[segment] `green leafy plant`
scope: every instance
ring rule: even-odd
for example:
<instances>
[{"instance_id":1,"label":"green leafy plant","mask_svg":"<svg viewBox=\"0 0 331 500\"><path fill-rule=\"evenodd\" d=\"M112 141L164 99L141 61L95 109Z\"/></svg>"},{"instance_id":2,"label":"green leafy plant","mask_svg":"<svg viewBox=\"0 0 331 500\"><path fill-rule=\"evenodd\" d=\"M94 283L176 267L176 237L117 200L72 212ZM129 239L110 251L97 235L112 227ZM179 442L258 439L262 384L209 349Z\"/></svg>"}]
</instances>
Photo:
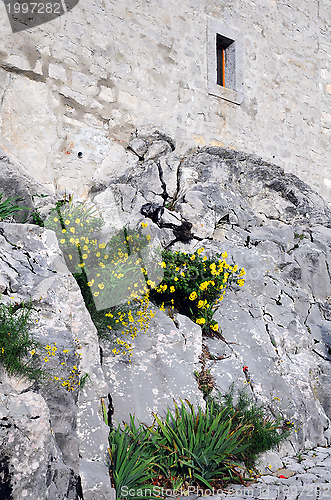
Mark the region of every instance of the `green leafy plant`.
<instances>
[{"instance_id":1,"label":"green leafy plant","mask_svg":"<svg viewBox=\"0 0 331 500\"><path fill-rule=\"evenodd\" d=\"M79 382L79 388L82 389L83 389L85 385L86 385L88 381L91 381L91 378L89 374L87 373L86 373L80 377Z\"/></svg>"},{"instance_id":2,"label":"green leafy plant","mask_svg":"<svg viewBox=\"0 0 331 500\"><path fill-rule=\"evenodd\" d=\"M157 464L172 476L181 476L187 481L205 485L208 489L212 487L211 482L221 478L223 481L232 480L237 476L235 469L239 465L235 460L235 455L240 453L247 445L241 446L245 433L250 432L249 424L233 426L232 418L226 418L226 411L215 412L213 401L209 401L204 412L200 407L195 411L194 406L187 402L187 407L183 401L179 407L176 403L174 415L168 410L165 420L163 422L157 415L153 415L158 425L155 432L153 443L158 454Z\"/></svg>"},{"instance_id":3,"label":"green leafy plant","mask_svg":"<svg viewBox=\"0 0 331 500\"><path fill-rule=\"evenodd\" d=\"M230 265L226 262L227 252L212 257L200 256L205 249L201 248L191 255L183 252L164 250L162 255L164 260L161 264L164 270L164 278L160 285L153 290L151 297L163 310L167 304L182 314L186 315L202 327L204 333L218 332L218 325L213 316L219 304L223 299L227 288L232 282L236 282L239 286L243 286L245 273L244 269L238 270L238 265Z\"/></svg>"},{"instance_id":4,"label":"green leafy plant","mask_svg":"<svg viewBox=\"0 0 331 500\"><path fill-rule=\"evenodd\" d=\"M168 410L164 419L154 414L154 424L149 427L138 422L130 414L130 425L118 426L112 430L109 437L112 475L118 498L129 495L123 493L123 487L131 488L134 493L133 497L151 498L153 494L149 481L155 486L175 489L185 484L186 488L191 485L207 488L224 488L228 482L243 482L245 478L244 463L251 477L252 472L248 468L253 466L257 458L258 454L277 445L289 435L290 427L288 421L285 428L280 418L274 420L266 417L264 408L255 404L245 393L239 392L238 401L234 404L233 387L228 393L214 400L208 397L205 410L199 407L196 411L188 401L175 404L174 411Z\"/></svg>"},{"instance_id":5,"label":"green leafy plant","mask_svg":"<svg viewBox=\"0 0 331 500\"><path fill-rule=\"evenodd\" d=\"M111 475L114 486L116 490L118 499L129 496L131 498L146 498L146 495L138 495L138 489L151 489L152 485L147 483L152 480L155 474L153 471L153 456L149 454L148 438L149 432L140 424L137 429L133 418L130 414L131 424L131 428L126 425L123 430L120 425L115 429L110 432L109 441L109 451L111 462ZM131 494L132 490L135 494Z\"/></svg>"},{"instance_id":6,"label":"green leafy plant","mask_svg":"<svg viewBox=\"0 0 331 500\"><path fill-rule=\"evenodd\" d=\"M74 349L58 349L56 342L52 342L48 345L44 345L38 341L31 332L32 325L37 321L35 312L30 301L28 304L24 302L20 304L14 303L8 304L0 303L0 364L6 371L10 375L18 376L46 384L52 382L52 386L60 384L62 388L68 391L73 391L78 386L79 382L80 371L75 363L80 364L77 358L81 357L79 351L81 347L76 339ZM55 363L50 369L50 360L55 358Z\"/></svg>"},{"instance_id":7,"label":"green leafy plant","mask_svg":"<svg viewBox=\"0 0 331 500\"><path fill-rule=\"evenodd\" d=\"M33 224L37 225L41 227L44 227L44 221L38 209L33 209L35 210L31 211L31 217Z\"/></svg>"},{"instance_id":8,"label":"green leafy plant","mask_svg":"<svg viewBox=\"0 0 331 500\"><path fill-rule=\"evenodd\" d=\"M213 400L215 412L224 411L228 418L232 418L235 425L252 425L252 432L247 436L243 442L247 445L246 449L241 452L238 458L245 463L248 467L252 467L256 461L259 454L275 447L288 437L294 425L279 416L275 419L268 415L265 406L256 404L244 391L238 391L236 403L235 400L233 385L225 395L218 394Z\"/></svg>"},{"instance_id":9,"label":"green leafy plant","mask_svg":"<svg viewBox=\"0 0 331 500\"><path fill-rule=\"evenodd\" d=\"M6 304L0 303L0 362L9 374L25 377L31 380L39 380L45 378L45 372L38 365L38 356L37 351L42 348L41 344L34 338L30 331L33 320L32 316L33 314L31 303L23 303L19 305Z\"/></svg>"},{"instance_id":10,"label":"green leafy plant","mask_svg":"<svg viewBox=\"0 0 331 500\"><path fill-rule=\"evenodd\" d=\"M228 481L235 481L241 478L236 461L236 453L240 453L245 447L242 443L245 434L250 432L250 425L241 425L234 427L232 419L227 417L225 410L216 415L213 403L209 402L205 412L200 407L196 412L189 402L181 402L181 406L176 404L174 412L168 410L166 416L163 420L154 414L155 422L150 428L140 423L136 424L134 417L130 414L130 425L119 426L111 431L109 438L113 482L116 489L118 498L123 497L123 490L124 486L139 494L140 498L152 498L151 489L154 485L170 487L176 489L184 483L188 485L198 485L210 488L215 480L224 484ZM152 485L146 483L152 481Z\"/></svg>"},{"instance_id":11,"label":"green leafy plant","mask_svg":"<svg viewBox=\"0 0 331 500\"><path fill-rule=\"evenodd\" d=\"M19 202L23 201L22 198L16 197L3 200L4 193L0 193L0 221L6 221L11 220L12 217L20 212L28 210L30 210L30 208L18 205Z\"/></svg>"}]
</instances>

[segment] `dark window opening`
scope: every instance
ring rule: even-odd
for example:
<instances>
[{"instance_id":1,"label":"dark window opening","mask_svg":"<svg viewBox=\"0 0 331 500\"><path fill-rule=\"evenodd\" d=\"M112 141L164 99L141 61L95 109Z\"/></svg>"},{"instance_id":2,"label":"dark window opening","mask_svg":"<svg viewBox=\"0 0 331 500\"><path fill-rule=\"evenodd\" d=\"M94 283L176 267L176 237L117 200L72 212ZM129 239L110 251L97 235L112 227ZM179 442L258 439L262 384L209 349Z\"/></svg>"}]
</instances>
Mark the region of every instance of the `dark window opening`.
<instances>
[{"instance_id":1,"label":"dark window opening","mask_svg":"<svg viewBox=\"0 0 331 500\"><path fill-rule=\"evenodd\" d=\"M226 87L233 88L233 68L234 41L224 36L217 34L216 39L217 70L217 84Z\"/></svg>"}]
</instances>

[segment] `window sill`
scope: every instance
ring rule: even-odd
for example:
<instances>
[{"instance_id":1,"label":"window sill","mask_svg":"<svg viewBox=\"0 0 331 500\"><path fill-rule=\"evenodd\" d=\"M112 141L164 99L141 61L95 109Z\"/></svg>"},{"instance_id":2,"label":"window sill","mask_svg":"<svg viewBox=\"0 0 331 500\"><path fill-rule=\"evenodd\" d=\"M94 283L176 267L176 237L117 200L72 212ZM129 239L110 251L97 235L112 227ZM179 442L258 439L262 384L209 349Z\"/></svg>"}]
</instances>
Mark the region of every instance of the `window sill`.
<instances>
[{"instance_id":1,"label":"window sill","mask_svg":"<svg viewBox=\"0 0 331 500\"><path fill-rule=\"evenodd\" d=\"M243 92L231 89L209 82L208 85L208 92L209 94L239 105L244 101L244 96Z\"/></svg>"}]
</instances>

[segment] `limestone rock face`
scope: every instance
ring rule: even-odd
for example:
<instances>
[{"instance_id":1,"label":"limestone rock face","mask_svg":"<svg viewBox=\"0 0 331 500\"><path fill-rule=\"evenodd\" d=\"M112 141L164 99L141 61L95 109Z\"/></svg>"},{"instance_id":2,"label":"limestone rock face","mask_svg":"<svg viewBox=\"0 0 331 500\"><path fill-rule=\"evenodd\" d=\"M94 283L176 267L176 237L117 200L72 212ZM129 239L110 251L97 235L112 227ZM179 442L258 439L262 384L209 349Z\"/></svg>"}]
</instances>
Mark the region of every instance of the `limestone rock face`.
<instances>
[{"instance_id":1,"label":"limestone rock face","mask_svg":"<svg viewBox=\"0 0 331 500\"><path fill-rule=\"evenodd\" d=\"M134 347L132 361L113 356L109 348L105 345L103 353L104 357L103 366L105 377L108 382L108 389L112 396L112 401L114 409L113 419L119 422L128 420L128 412L135 414L138 419L148 425L152 425L153 419L152 412L164 416L166 408L174 408L174 401L189 399L190 403L204 405L203 399L194 376L194 371L199 371L199 356L201 355L202 341L201 329L185 316L177 315L174 321L157 309L156 314L149 326L148 333L136 337L132 343Z\"/></svg>"},{"instance_id":2,"label":"limestone rock face","mask_svg":"<svg viewBox=\"0 0 331 500\"><path fill-rule=\"evenodd\" d=\"M3 201L8 198L19 198L22 200L17 204L32 209L37 208L42 214L54 200L52 191L47 187L34 180L24 166L14 157L4 149L0 147L0 194L3 193ZM31 216L29 210L12 217L16 220L21 221L25 216L29 221Z\"/></svg>"},{"instance_id":3,"label":"limestone rock face","mask_svg":"<svg viewBox=\"0 0 331 500\"><path fill-rule=\"evenodd\" d=\"M70 362L74 358L83 376L86 372L90 376L83 390L67 392L60 384L50 381L45 384L29 383L2 374L0 386L0 432L1 436L0 455L5 472L0 487L0 491L11 496L1 498L41 500L70 499L109 499L112 495L106 461L108 428L103 422L101 408L101 397L107 397L106 387L100 361L97 333L86 309L76 282L67 269L57 243L55 234L37 226L0 223L0 265L2 302L19 302L31 300L35 313L34 317L36 321L32 331L40 342L57 346L58 352L69 350ZM57 357L49 358L47 367L53 375L59 376L60 364ZM78 353L76 348L77 342L82 346Z\"/></svg>"},{"instance_id":4,"label":"limestone rock face","mask_svg":"<svg viewBox=\"0 0 331 500\"><path fill-rule=\"evenodd\" d=\"M232 383L238 388L246 388L256 401L267 405L273 414L280 413L297 425L290 441L295 449L326 444L330 426L330 393L328 381L330 376L330 306L331 288L329 267L331 246L331 211L327 203L294 175L285 174L283 170L256 157L232 150L208 147L188 156L178 163L176 175L166 167L175 153L163 156L161 161L140 160L138 172L125 175L125 191L130 194L130 211L117 203L117 218L132 226L138 222L141 209L147 203L163 204L172 209L167 211L166 224L150 215L149 230L153 236L156 231L161 242L167 230L167 247L191 252L202 246L208 254L227 252L230 259L248 272L244 288L234 286L227 293L215 317L223 331L227 343L213 339L202 339L215 357L206 364L215 378L218 390L227 391ZM139 344L131 375L126 366L107 361L107 365L114 371L113 376L107 375L117 389L122 384L123 398L131 403L135 394L138 403L132 405L145 418L144 407L152 407L149 391L144 395L139 387L141 350L143 344ZM175 219L190 224L192 238L183 243L169 215L173 211ZM116 177L109 180L106 192L117 193ZM121 417L126 403L122 401L118 405ZM162 203L162 193L174 193ZM279 453L283 454L291 448L288 442ZM94 198L97 203L103 193L98 193ZM148 350L143 363L148 359L152 351ZM173 188L175 176L177 180L176 191ZM146 364L146 376L151 373ZM248 372L243 372L243 366L248 366ZM159 386L154 376L156 390ZM138 144L139 135L133 140Z\"/></svg>"},{"instance_id":5,"label":"limestone rock face","mask_svg":"<svg viewBox=\"0 0 331 500\"><path fill-rule=\"evenodd\" d=\"M102 418L101 398L107 402L111 421L127 421L130 412L149 425L152 421L152 411L161 415L181 397L199 405L204 403L195 378L203 345L208 346L211 356L205 363L221 392L227 391L233 382L235 388L245 388L257 402L266 404L273 414L281 413L295 424L296 431L282 448L265 457L262 466L271 462L277 465L284 454L317 445L324 446L330 439L331 402L329 389L331 350L330 331L331 309L330 259L331 247L331 209L315 192L293 175L286 175L282 169L247 154L221 148L205 148L181 159L174 153L175 143L168 135L149 130L135 133L128 151L118 146L116 155L103 161L91 180L90 199L104 216L107 231L133 227L145 220L155 245L192 252L203 246L207 255L227 251L229 260L246 270L246 282L243 288L234 285L226 294L216 316L225 340L203 338L199 327L183 316L169 317L157 309L147 333L135 338L132 361L112 355L112 344L99 340L75 281L66 266L54 233L32 225L0 223L0 299L5 302L31 300L38 320L33 327L34 335L43 343L55 342L59 351L69 349L74 357L77 341L81 347L79 366L82 375L89 375L83 390L68 392L56 385L42 386L0 375L1 494L17 500L28 498L35 500L107 500L113 498L107 467L107 447L108 429ZM14 183L31 202L31 190L24 174L4 159ZM147 207L158 207L160 217L155 217L155 211L142 210ZM49 361L50 369L57 370L55 358ZM9 194L11 184L3 184Z\"/></svg>"}]
</instances>

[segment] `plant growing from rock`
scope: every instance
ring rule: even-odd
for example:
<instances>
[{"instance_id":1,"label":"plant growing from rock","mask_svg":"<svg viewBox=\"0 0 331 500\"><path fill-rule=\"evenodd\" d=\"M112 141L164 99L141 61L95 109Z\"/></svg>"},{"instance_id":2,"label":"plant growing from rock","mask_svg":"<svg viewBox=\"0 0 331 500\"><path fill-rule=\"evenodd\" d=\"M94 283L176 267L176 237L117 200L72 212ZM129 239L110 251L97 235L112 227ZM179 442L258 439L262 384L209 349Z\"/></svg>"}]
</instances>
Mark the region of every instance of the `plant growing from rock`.
<instances>
[{"instance_id":1,"label":"plant growing from rock","mask_svg":"<svg viewBox=\"0 0 331 500\"><path fill-rule=\"evenodd\" d=\"M34 338L30 331L33 321L32 317L33 313L31 303L23 303L21 304L6 304L0 303L0 361L3 366L9 375L25 377L31 380L40 380L46 377L45 371L40 368L39 363L39 357L37 353L43 346Z\"/></svg>"},{"instance_id":2,"label":"plant growing from rock","mask_svg":"<svg viewBox=\"0 0 331 500\"><path fill-rule=\"evenodd\" d=\"M257 459L259 454L275 447L288 438L293 427L293 424L280 416L274 419L267 413L266 409L263 405L259 405L243 391L239 390L235 399L233 384L227 394L222 395L218 392L216 397L212 399L216 414L220 411L225 411L228 418L233 419L234 425L243 424L248 424L252 426L252 432L246 437L247 448L240 453L239 458L242 461L249 467L253 467Z\"/></svg>"},{"instance_id":3,"label":"plant growing from rock","mask_svg":"<svg viewBox=\"0 0 331 500\"><path fill-rule=\"evenodd\" d=\"M59 384L68 391L73 391L79 384L80 371L78 367L81 347L77 339L73 348L58 349L56 342L44 345L36 339L31 330L36 321L36 313L33 308L31 302L23 304L12 303L8 304L0 303L0 362L9 375L21 377L33 381L41 382L45 385L52 383L52 387Z\"/></svg>"},{"instance_id":4,"label":"plant growing from rock","mask_svg":"<svg viewBox=\"0 0 331 500\"><path fill-rule=\"evenodd\" d=\"M106 240L102 235L103 220L93 208L85 203L74 204L72 197L59 201L44 226L55 231L69 269L73 274L82 292L85 303L96 326L100 337L112 340L116 343L113 349L114 354L128 354L129 358L132 354L132 344L126 339L135 337L138 331L147 331L150 320L154 315L149 305L149 294L153 282L148 279L143 257L149 244L151 236L141 231L148 225L143 223L141 227L134 231L124 229ZM114 338L120 328L121 337Z\"/></svg>"},{"instance_id":5,"label":"plant growing from rock","mask_svg":"<svg viewBox=\"0 0 331 500\"><path fill-rule=\"evenodd\" d=\"M165 418L161 418L154 414L154 424L149 427L136 421L130 414L130 424L119 425L110 432L109 441L113 483L117 492L117 498L154 498L161 487L175 489L184 486L184 490L191 486L202 488L223 488L230 482L241 482L245 481L246 467L250 477L252 472L248 468L254 466L259 453L275 446L288 437L291 426L286 423L286 430L280 418L273 420L265 416L265 408L258 406L243 392L239 393L238 402L234 403L233 388L222 397L219 393L216 399L208 397L205 411L199 406L197 410L187 401L175 406L174 411L168 410Z\"/></svg>"},{"instance_id":6,"label":"plant growing from rock","mask_svg":"<svg viewBox=\"0 0 331 500\"><path fill-rule=\"evenodd\" d=\"M176 251L164 250L162 254L163 258L161 265L164 270L164 279L153 291L151 297L163 309L167 306L173 307L179 312L186 315L202 327L204 334L212 334L218 331L219 327L213 317L220 303L223 299L227 288L232 283L236 283L240 286L244 285L245 269L238 270L238 265L231 265L226 262L227 252L211 257L201 256L205 249L201 248L192 254Z\"/></svg>"},{"instance_id":7,"label":"plant growing from rock","mask_svg":"<svg viewBox=\"0 0 331 500\"><path fill-rule=\"evenodd\" d=\"M16 215L20 212L27 210L31 210L27 207L24 207L17 204L22 201L24 201L22 199L18 197L10 198L3 200L4 193L0 193L0 221L11 221L14 215Z\"/></svg>"}]
</instances>

